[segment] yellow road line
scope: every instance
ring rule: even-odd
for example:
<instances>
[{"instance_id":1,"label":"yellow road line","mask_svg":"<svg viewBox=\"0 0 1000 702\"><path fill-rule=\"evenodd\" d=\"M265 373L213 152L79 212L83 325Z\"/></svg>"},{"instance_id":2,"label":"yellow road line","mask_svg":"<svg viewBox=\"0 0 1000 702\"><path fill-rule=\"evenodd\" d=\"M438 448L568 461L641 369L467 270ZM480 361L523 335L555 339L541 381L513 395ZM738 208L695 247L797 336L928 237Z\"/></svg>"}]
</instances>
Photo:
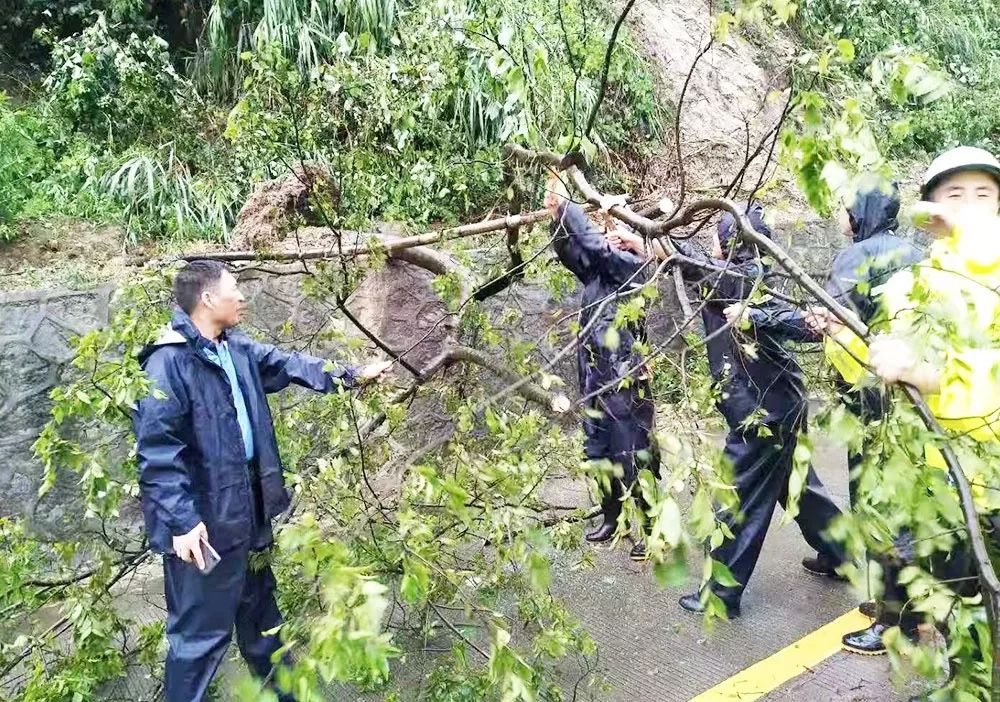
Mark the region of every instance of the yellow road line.
<instances>
[{"instance_id":1,"label":"yellow road line","mask_svg":"<svg viewBox=\"0 0 1000 702\"><path fill-rule=\"evenodd\" d=\"M758 699L795 677L811 669L841 649L841 638L844 634L865 628L871 624L871 620L855 609L814 631L787 647L743 670L716 686L692 698L689 702L750 702Z\"/></svg>"}]
</instances>

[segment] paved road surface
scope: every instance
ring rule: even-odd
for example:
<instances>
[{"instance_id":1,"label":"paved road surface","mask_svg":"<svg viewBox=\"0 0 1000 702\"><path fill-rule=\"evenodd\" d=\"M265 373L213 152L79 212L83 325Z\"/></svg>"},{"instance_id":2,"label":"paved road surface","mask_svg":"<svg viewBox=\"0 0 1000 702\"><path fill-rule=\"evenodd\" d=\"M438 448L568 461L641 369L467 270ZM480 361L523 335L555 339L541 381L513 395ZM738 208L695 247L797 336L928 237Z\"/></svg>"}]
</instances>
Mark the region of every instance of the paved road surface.
<instances>
[{"instance_id":1,"label":"paved road surface","mask_svg":"<svg viewBox=\"0 0 1000 702\"><path fill-rule=\"evenodd\" d=\"M556 568L552 579L557 592L566 595L601 647L598 668L612 688L607 698L614 702L682 702L697 698L697 702L756 699L811 702L892 701L908 699L891 685L887 660L837 653L777 687L772 674L764 673L761 685L769 691L762 697L740 695L722 685L734 675L775 654L853 609L858 601L848 585L806 574L798 562L811 553L794 524L778 528L779 512L765 542L760 562L743 602L743 616L733 622L719 622L711 633L704 630L701 618L683 612L675 602L686 589L695 589L700 568L694 567L689 588L660 590L645 566L628 560L629 544L623 542L614 549L598 548L597 569L579 572ZM842 450L820 441L815 461L821 477L839 504L846 504L846 468ZM153 577L128 605L147 620L161 615L160 580ZM118 698L137 699L149 683L137 670L126 683L116 686ZM361 696L341 688L330 692L330 700L380 700L382 696ZM418 682L419 670L398 671L400 679ZM565 496L575 491L580 499L586 499L579 486L556 487ZM783 670L790 658L774 657L771 670ZM234 661L225 667L230 675L242 667ZM419 658L411 657L410 665L420 669Z\"/></svg>"}]
</instances>

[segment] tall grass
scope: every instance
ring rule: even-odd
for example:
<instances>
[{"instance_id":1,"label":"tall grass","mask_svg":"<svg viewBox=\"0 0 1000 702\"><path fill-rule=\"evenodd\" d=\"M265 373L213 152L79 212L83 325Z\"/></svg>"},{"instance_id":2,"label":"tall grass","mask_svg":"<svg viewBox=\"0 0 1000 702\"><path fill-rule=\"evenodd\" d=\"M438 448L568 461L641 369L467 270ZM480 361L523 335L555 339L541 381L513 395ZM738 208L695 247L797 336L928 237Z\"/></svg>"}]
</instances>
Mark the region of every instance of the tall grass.
<instances>
[{"instance_id":1,"label":"tall grass","mask_svg":"<svg viewBox=\"0 0 1000 702\"><path fill-rule=\"evenodd\" d=\"M191 67L191 74L200 88L214 92L218 96L233 95L243 80L242 52L278 45L286 57L293 59L302 71L307 72L336 55L346 39L374 48L387 46L396 29L399 12L397 0L214 0L209 10L205 33Z\"/></svg>"},{"instance_id":2,"label":"tall grass","mask_svg":"<svg viewBox=\"0 0 1000 702\"><path fill-rule=\"evenodd\" d=\"M224 239L232 226L242 193L236 185L193 176L186 163L179 159L172 144L166 144L156 152L140 152L128 157L116 168L109 171L99 182L99 188L122 205L126 226L126 234L130 243L134 243L145 234L188 236L205 236L211 238Z\"/></svg>"}]
</instances>

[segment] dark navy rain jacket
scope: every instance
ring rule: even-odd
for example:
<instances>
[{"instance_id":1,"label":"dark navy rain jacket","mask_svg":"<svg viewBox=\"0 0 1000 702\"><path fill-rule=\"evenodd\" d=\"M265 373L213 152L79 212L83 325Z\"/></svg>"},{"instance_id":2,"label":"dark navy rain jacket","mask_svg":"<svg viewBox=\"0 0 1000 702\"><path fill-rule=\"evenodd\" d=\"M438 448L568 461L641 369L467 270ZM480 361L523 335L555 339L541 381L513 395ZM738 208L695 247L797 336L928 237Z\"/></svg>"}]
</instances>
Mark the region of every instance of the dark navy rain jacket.
<instances>
[{"instance_id":1,"label":"dark navy rain jacket","mask_svg":"<svg viewBox=\"0 0 1000 702\"><path fill-rule=\"evenodd\" d=\"M921 261L926 256L921 250L895 233L900 203L897 188L893 187L888 193L877 188L859 193L848 210L854 242L835 257L825 289L839 303L855 312L862 322L869 324L879 308L875 290L897 272ZM796 342L818 342L823 339L805 324L803 311L784 303L774 303L750 311L750 320L758 332ZM838 379L838 389L851 411L866 420L873 420L885 415L886 396L880 389L870 387L855 391L848 383Z\"/></svg>"},{"instance_id":2,"label":"dark navy rain jacket","mask_svg":"<svg viewBox=\"0 0 1000 702\"><path fill-rule=\"evenodd\" d=\"M732 430L737 430L753 416L774 429L797 431L805 417L805 389L802 372L792 355L783 346L781 337L777 337L764 328L726 329L725 308L747 299L758 280L766 279L769 271L750 248L740 242L735 219L727 213L719 222L719 237L725 251L730 250L728 260L714 260L688 242L676 242L676 248L687 260L680 261L685 280L700 283L704 303L702 313L710 371L721 392L718 407ZM756 203L748 208L747 215L755 230L771 238L771 231L764 222L762 209Z\"/></svg>"},{"instance_id":3,"label":"dark navy rain jacket","mask_svg":"<svg viewBox=\"0 0 1000 702\"><path fill-rule=\"evenodd\" d=\"M839 303L854 311L862 322L869 323L879 307L873 290L888 280L893 274L922 260L926 256L921 250L895 233L900 205L898 192L894 189L887 193L877 189L859 193L848 211L853 233L853 243L834 258L825 290ZM820 337L812 332L804 323L804 312L785 303L776 303L768 307L751 310L750 316L754 325L792 341L821 341Z\"/></svg>"},{"instance_id":4,"label":"dark navy rain jacket","mask_svg":"<svg viewBox=\"0 0 1000 702\"><path fill-rule=\"evenodd\" d=\"M266 394L278 392L292 383L325 393L355 386L358 376L353 368L341 367L325 372L327 361L298 353L287 353L253 340L235 329L224 333L235 366L253 430L256 476L251 476L229 381L224 370L207 356L214 351L214 344L200 335L188 315L178 309L164 335L140 354L140 362L156 388L166 396L160 399L151 394L140 402L132 417L136 436L142 508L150 546L159 553L172 552L172 537L189 533L200 521L206 524L209 540L220 553L253 539L255 548L271 543L270 520L290 506ZM255 491L263 513L255 520Z\"/></svg>"},{"instance_id":5,"label":"dark navy rain jacket","mask_svg":"<svg viewBox=\"0 0 1000 702\"><path fill-rule=\"evenodd\" d=\"M582 208L573 203L563 203L552 222L553 246L561 263L574 274L584 286L581 303L580 328L587 331L577 348L578 374L581 394L586 397L612 382L612 388L592 398L588 403L593 415L584 418L585 450L588 459L607 459L622 466L626 485L633 482L644 461L643 454L655 463L655 451L651 446L650 433L653 427L655 412L643 356L634 348L637 342L646 343L646 330L644 318L617 328L618 345L608 344L608 331L613 325L618 312L618 299L642 287L649 276L644 269L645 259L632 253L611 248L603 233L591 224Z\"/></svg>"}]
</instances>

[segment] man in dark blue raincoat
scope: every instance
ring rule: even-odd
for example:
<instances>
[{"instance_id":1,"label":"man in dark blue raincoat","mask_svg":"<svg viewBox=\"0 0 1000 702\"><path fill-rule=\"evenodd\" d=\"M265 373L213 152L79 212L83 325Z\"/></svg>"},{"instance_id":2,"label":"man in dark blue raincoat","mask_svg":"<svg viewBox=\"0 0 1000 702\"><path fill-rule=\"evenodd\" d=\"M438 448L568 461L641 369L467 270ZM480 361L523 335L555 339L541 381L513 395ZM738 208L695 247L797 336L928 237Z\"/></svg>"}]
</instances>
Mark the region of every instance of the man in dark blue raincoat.
<instances>
[{"instance_id":1,"label":"man in dark blue raincoat","mask_svg":"<svg viewBox=\"0 0 1000 702\"><path fill-rule=\"evenodd\" d=\"M142 508L151 549L163 554L168 646L164 692L167 702L201 702L224 655L235 627L238 646L253 674L265 679L271 674L271 659L281 646L278 636L266 633L283 623L275 599L275 580L270 567L250 568L250 555L272 545L271 520L290 506L266 394L276 392L293 383L324 393L353 387L384 374L390 364L378 363L359 369L338 366L326 371L326 361L253 341L235 329L246 305L232 274L220 262L198 261L188 264L175 278L174 291L179 308L162 336L141 354L140 360L155 390L138 404L134 416ZM208 551L207 543L222 557L213 570L205 569Z\"/></svg>"},{"instance_id":2,"label":"man in dark blue raincoat","mask_svg":"<svg viewBox=\"0 0 1000 702\"><path fill-rule=\"evenodd\" d=\"M833 260L825 290L839 303L855 313L859 319L867 324L878 310L877 288L897 272L920 261L924 255L922 251L896 234L900 201L897 187L893 184L887 191L877 186L861 189L849 205L842 208L840 215L842 232L852 238L852 245L840 252ZM824 307L804 311L779 301L764 306L746 309L746 316L754 327L775 337L800 342L822 341L824 330L837 323ZM848 408L864 422L879 420L885 412L885 392L878 388L857 388L838 377L838 390ZM865 452L849 453L851 502L855 502L857 486L857 472Z\"/></svg>"},{"instance_id":3,"label":"man in dark blue raincoat","mask_svg":"<svg viewBox=\"0 0 1000 702\"><path fill-rule=\"evenodd\" d=\"M842 232L852 238L852 244L834 258L825 291L857 316L868 325L878 310L878 290L892 275L921 261L926 253L896 234L900 204L898 189L894 184L886 190L876 185L861 189L840 214ZM847 650L872 655L886 652L881 635L886 629L897 625L909 636L916 637L920 618L902 607L907 599L905 588L897 584L899 571L909 558L909 538L903 534L896 542L897 558L878 557L883 569L884 598L882 603L866 602L860 608L863 613L877 619L869 629L847 634L843 642ZM779 302L761 309L753 308L746 314L754 326L775 336L801 342L819 341L839 323L823 308L814 308L806 312ZM866 425L881 420L888 408L885 389L880 386L857 387L838 375L837 389L846 407ZM849 483L852 505L857 506L859 474L865 456L871 447L863 442L860 450L848 453Z\"/></svg>"},{"instance_id":4,"label":"man in dark blue raincoat","mask_svg":"<svg viewBox=\"0 0 1000 702\"><path fill-rule=\"evenodd\" d=\"M685 279L699 281L705 298L702 313L710 371L720 390L718 406L729 427L723 456L732 464L740 514L724 513L721 517L735 536L710 553L713 559L727 565L738 585L729 588L713 582L711 588L722 601L729 617L739 616L741 598L756 565L776 504L786 504L798 433L806 428L807 409L805 389L801 370L779 340L764 332L742 339L740 330L727 328L726 308L744 301L767 271L752 248L740 240L736 219L728 213L720 220L712 258L685 241L676 244ZM816 570L832 575L845 559L842 547L823 536L831 521L840 513L810 466L800 500L800 509L796 520L807 542L818 552L817 557L806 559ZM761 207L755 203L747 207L747 216L756 231L770 237ZM708 599L705 591L682 597L679 604L688 611L702 612ZM750 353L743 346L753 341L756 352ZM659 247L659 255L668 255Z\"/></svg>"},{"instance_id":5,"label":"man in dark blue raincoat","mask_svg":"<svg viewBox=\"0 0 1000 702\"><path fill-rule=\"evenodd\" d=\"M581 207L567 199L565 189L557 178L550 181L551 195L546 201L553 210L552 230L554 249L562 264L572 272L583 285L580 319L580 336L577 352L579 387L588 409L583 422L586 458L592 461L606 460L616 467L616 473L602 492L601 504L603 516L601 526L585 535L588 541L596 543L610 540L616 531L624 496L633 486L640 471L646 468L658 475L658 457L652 437L655 413L648 374L643 359L636 346L646 341L645 321L641 319L621 325L615 325L619 301L638 291L648 278L646 257L612 247L606 234L593 225ZM644 542L639 538L630 556L639 561L645 557ZM644 513L646 507L639 498L639 510Z\"/></svg>"}]
</instances>

